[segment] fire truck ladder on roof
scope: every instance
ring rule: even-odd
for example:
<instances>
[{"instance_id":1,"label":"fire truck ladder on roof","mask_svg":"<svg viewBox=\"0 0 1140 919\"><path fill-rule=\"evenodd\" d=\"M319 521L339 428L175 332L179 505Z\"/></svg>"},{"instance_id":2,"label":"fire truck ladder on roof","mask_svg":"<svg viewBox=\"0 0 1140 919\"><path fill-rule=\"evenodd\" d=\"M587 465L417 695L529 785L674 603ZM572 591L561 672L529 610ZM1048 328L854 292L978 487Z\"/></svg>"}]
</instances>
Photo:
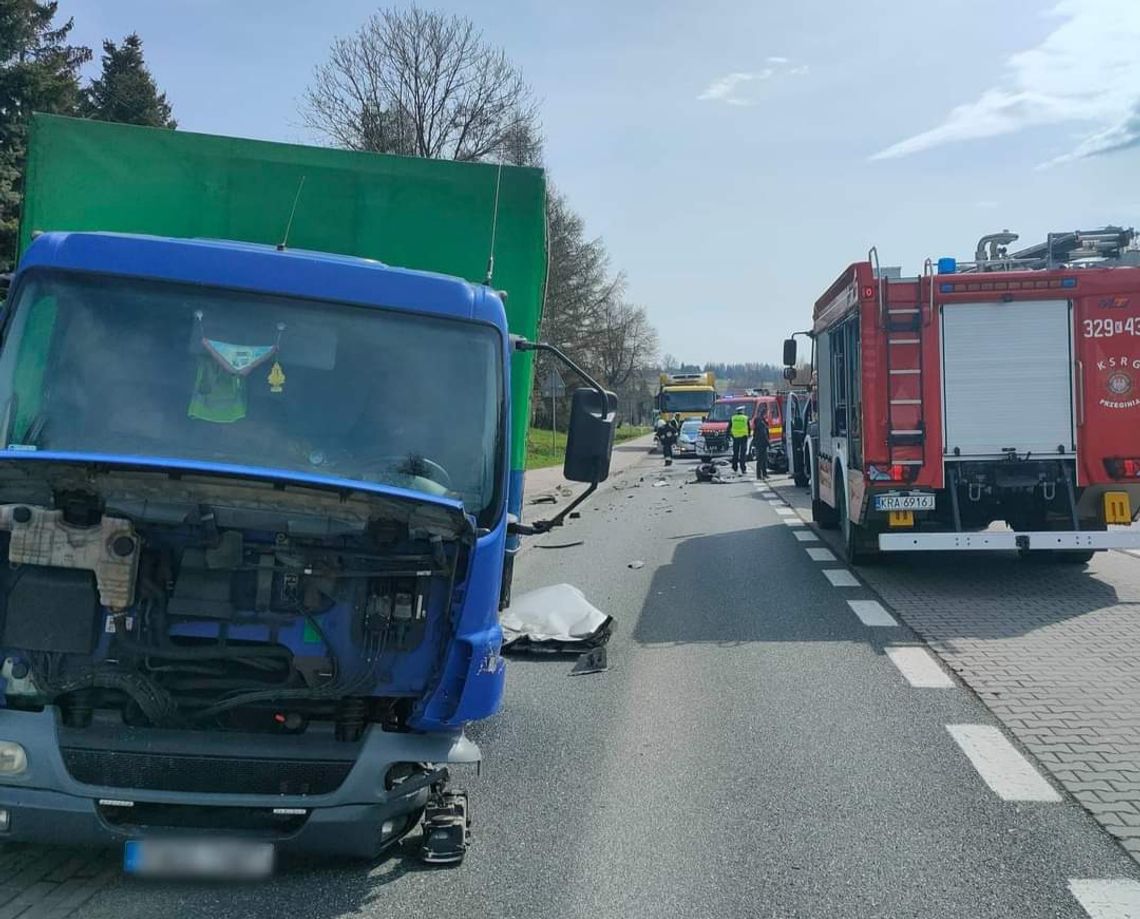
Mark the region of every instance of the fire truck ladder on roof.
<instances>
[{"instance_id":1,"label":"fire truck ladder on roof","mask_svg":"<svg viewBox=\"0 0 1140 919\"><path fill-rule=\"evenodd\" d=\"M892 302L890 280L881 277L876 250L871 250L869 257L876 276L880 304L880 323L886 333L888 446L890 463L900 465L921 465L926 432L923 408L924 368L922 335L925 323L921 300L921 283L917 302Z\"/></svg>"}]
</instances>

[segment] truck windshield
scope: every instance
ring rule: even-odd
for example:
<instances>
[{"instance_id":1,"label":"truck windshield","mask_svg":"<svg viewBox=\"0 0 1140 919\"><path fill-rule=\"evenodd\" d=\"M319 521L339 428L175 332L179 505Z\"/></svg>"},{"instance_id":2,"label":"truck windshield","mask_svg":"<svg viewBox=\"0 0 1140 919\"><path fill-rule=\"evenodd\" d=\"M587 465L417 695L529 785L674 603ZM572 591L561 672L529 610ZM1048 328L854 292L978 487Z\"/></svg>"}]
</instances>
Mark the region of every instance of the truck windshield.
<instances>
[{"instance_id":1,"label":"truck windshield","mask_svg":"<svg viewBox=\"0 0 1140 919\"><path fill-rule=\"evenodd\" d=\"M708 421L715 421L723 422L728 421L738 408L745 407L745 413L751 418L755 410L756 403L751 401L744 402L722 402L714 405L708 417Z\"/></svg>"},{"instance_id":2,"label":"truck windshield","mask_svg":"<svg viewBox=\"0 0 1140 919\"><path fill-rule=\"evenodd\" d=\"M0 363L0 398L7 449L188 459L371 481L461 499L468 511L483 518L494 511L503 451L501 340L496 330L486 325L386 310L146 280L48 273L31 276L18 292Z\"/></svg>"},{"instance_id":3,"label":"truck windshield","mask_svg":"<svg viewBox=\"0 0 1140 919\"><path fill-rule=\"evenodd\" d=\"M711 391L670 391L666 390L661 393L661 409L664 413L689 412L705 412L709 410L715 399L715 393Z\"/></svg>"}]
</instances>

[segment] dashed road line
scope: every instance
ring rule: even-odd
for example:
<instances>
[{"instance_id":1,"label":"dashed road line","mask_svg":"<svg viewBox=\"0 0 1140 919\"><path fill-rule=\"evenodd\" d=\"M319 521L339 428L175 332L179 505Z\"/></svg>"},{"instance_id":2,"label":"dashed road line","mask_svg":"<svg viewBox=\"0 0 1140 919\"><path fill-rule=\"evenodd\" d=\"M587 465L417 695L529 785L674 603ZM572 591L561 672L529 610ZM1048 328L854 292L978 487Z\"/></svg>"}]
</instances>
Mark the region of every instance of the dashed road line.
<instances>
[{"instance_id":1,"label":"dashed road line","mask_svg":"<svg viewBox=\"0 0 1140 919\"><path fill-rule=\"evenodd\" d=\"M774 508L779 515L784 516L798 516L792 508L784 506L780 506Z\"/></svg>"},{"instance_id":2,"label":"dashed road line","mask_svg":"<svg viewBox=\"0 0 1140 919\"><path fill-rule=\"evenodd\" d=\"M1059 802L1061 797L1036 769L1013 745L998 728L989 725L969 724L947 725L947 729L987 785L1002 799L1010 801L1028 801Z\"/></svg>"},{"instance_id":3,"label":"dashed road line","mask_svg":"<svg viewBox=\"0 0 1140 919\"><path fill-rule=\"evenodd\" d=\"M860 586L859 582L851 572L845 569L824 569L823 573L833 587L842 588L856 588Z\"/></svg>"},{"instance_id":4,"label":"dashed road line","mask_svg":"<svg viewBox=\"0 0 1140 919\"><path fill-rule=\"evenodd\" d=\"M814 542L818 541L818 537L812 532L808 530L793 530L792 534L799 542Z\"/></svg>"},{"instance_id":5,"label":"dashed road line","mask_svg":"<svg viewBox=\"0 0 1140 919\"><path fill-rule=\"evenodd\" d=\"M1069 890L1091 919L1138 919L1140 915L1140 881L1125 879L1074 879L1069 881Z\"/></svg>"},{"instance_id":6,"label":"dashed road line","mask_svg":"<svg viewBox=\"0 0 1140 919\"><path fill-rule=\"evenodd\" d=\"M954 684L952 680L925 648L911 646L893 646L885 649L887 655L910 685L916 688L953 688Z\"/></svg>"},{"instance_id":7,"label":"dashed road line","mask_svg":"<svg viewBox=\"0 0 1140 919\"><path fill-rule=\"evenodd\" d=\"M797 517L792 517L782 516L781 519L784 524L790 527L801 527L805 526L804 522Z\"/></svg>"},{"instance_id":8,"label":"dashed road line","mask_svg":"<svg viewBox=\"0 0 1140 919\"><path fill-rule=\"evenodd\" d=\"M874 627L897 627L898 623L878 600L848 600L848 605L865 626Z\"/></svg>"},{"instance_id":9,"label":"dashed road line","mask_svg":"<svg viewBox=\"0 0 1140 919\"><path fill-rule=\"evenodd\" d=\"M823 562L831 562L836 561L836 557L830 549L823 547L813 547L805 549L812 561Z\"/></svg>"}]
</instances>

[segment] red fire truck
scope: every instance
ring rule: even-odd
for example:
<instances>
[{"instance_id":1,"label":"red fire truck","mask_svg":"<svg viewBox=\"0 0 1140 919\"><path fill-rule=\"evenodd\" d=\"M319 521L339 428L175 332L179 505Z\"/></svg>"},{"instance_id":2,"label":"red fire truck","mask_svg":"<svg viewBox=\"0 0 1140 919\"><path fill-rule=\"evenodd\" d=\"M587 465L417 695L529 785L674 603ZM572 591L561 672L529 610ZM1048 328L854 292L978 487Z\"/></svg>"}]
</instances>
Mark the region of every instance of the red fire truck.
<instances>
[{"instance_id":1,"label":"red fire truck","mask_svg":"<svg viewBox=\"0 0 1140 919\"><path fill-rule=\"evenodd\" d=\"M1140 493L1140 253L1134 248L1132 231L1111 227L1096 231L1050 234L1047 243L1012 253L1007 248L1018 236L1007 232L982 238L973 262L928 261L922 277L902 278L879 268L876 253L850 266L815 304L810 336L816 377L816 417L804 445L811 481L813 517L821 526L841 529L849 561L867 561L880 551L1003 549L1052 553L1057 560L1085 562L1099 549L1140 547L1140 528L1111 528L1131 524ZM795 337L785 342L785 364L796 363Z\"/></svg>"}]
</instances>

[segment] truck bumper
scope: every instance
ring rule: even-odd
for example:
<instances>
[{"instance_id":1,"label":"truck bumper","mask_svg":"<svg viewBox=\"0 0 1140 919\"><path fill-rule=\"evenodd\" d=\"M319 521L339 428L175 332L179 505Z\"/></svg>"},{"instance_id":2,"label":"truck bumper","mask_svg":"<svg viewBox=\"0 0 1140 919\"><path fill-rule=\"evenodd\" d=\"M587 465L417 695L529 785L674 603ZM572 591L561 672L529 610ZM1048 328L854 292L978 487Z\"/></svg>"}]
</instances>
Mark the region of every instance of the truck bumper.
<instances>
[{"instance_id":1,"label":"truck bumper","mask_svg":"<svg viewBox=\"0 0 1140 919\"><path fill-rule=\"evenodd\" d=\"M428 792L375 805L349 805L313 808L300 829L284 834L227 829L224 825L207 830L157 826L113 826L106 821L95 800L58 792L6 787L0 790L0 806L9 812L9 831L0 835L0 842L26 842L39 844L117 848L128 840L160 835L177 835L200 837L246 838L273 842L278 853L312 856L371 859L404 836L425 805ZM386 839L381 829L386 823L391 829Z\"/></svg>"},{"instance_id":2,"label":"truck bumper","mask_svg":"<svg viewBox=\"0 0 1140 919\"><path fill-rule=\"evenodd\" d=\"M414 824L432 792L429 786L412 778L390 790L385 787L386 773L395 763L474 764L481 758L478 747L461 734L392 734L371 726L359 744L347 773L336 789L320 794L234 794L219 790L187 792L148 787L88 784L73 777L65 763L60 741L71 747L84 733L59 727L55 708L36 713L0 710L0 740L19 742L27 753L28 769L18 776L0 776L0 808L8 812L8 831L0 833L0 841L115 847L129 840L164 835L258 839L274 843L278 852L369 859L402 837ZM291 737L211 734L206 732L142 731L120 727L114 732L95 730L90 736L91 748L113 760L117 754L154 757L159 761L204 755L214 760L218 772L247 758L261 764L279 757L295 762L306 755L306 736ZM314 736L311 744L322 748L311 755L316 765L326 760L333 740ZM232 746L232 758L222 754Z\"/></svg>"},{"instance_id":3,"label":"truck bumper","mask_svg":"<svg viewBox=\"0 0 1140 919\"><path fill-rule=\"evenodd\" d=\"M879 535L879 550L900 552L913 551L1014 550L1030 551L1041 550L1077 551L1140 548L1140 528L1102 531L987 531L967 533L884 533Z\"/></svg>"}]
</instances>

